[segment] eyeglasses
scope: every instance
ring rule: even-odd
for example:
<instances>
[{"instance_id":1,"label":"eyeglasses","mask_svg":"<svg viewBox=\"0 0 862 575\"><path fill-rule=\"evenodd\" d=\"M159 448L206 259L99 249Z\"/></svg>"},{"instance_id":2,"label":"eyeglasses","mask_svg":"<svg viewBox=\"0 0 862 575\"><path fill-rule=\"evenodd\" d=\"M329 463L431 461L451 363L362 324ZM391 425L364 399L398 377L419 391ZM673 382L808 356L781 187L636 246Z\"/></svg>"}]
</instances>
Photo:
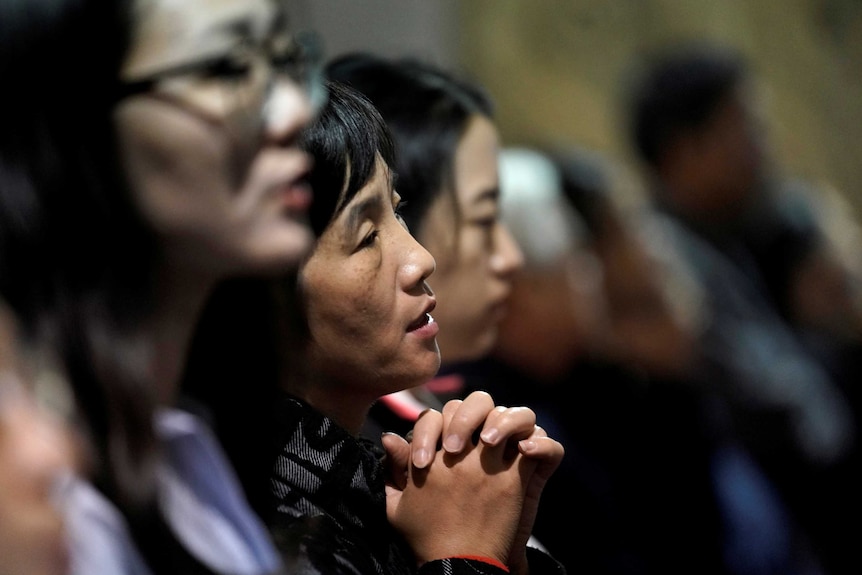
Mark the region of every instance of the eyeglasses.
<instances>
[{"instance_id":1,"label":"eyeglasses","mask_svg":"<svg viewBox=\"0 0 862 575\"><path fill-rule=\"evenodd\" d=\"M318 36L314 32L307 31L294 35L280 35L261 43L243 42L236 45L231 51L214 57L181 64L123 83L118 99L124 99L138 94L151 93L180 102L206 118L223 121L244 132L260 126L279 76L288 79L305 92L315 112L322 108L327 97L322 68L322 53Z\"/></svg>"}]
</instances>

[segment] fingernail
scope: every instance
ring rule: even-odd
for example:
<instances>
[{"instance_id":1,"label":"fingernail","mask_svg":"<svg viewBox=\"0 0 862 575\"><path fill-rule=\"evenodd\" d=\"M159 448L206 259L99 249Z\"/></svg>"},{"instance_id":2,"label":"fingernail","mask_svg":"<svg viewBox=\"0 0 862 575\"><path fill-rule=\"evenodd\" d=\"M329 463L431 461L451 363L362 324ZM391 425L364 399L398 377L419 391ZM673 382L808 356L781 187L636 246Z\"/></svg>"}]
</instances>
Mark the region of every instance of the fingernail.
<instances>
[{"instance_id":1,"label":"fingernail","mask_svg":"<svg viewBox=\"0 0 862 575\"><path fill-rule=\"evenodd\" d=\"M463 445L463 441L458 436L453 434L446 437L443 444L445 450L451 453L458 452L462 449Z\"/></svg>"},{"instance_id":2,"label":"fingernail","mask_svg":"<svg viewBox=\"0 0 862 575\"><path fill-rule=\"evenodd\" d=\"M527 452L527 453L535 451L537 449L537 445L535 441L531 440L523 440L519 442L522 452Z\"/></svg>"},{"instance_id":3,"label":"fingernail","mask_svg":"<svg viewBox=\"0 0 862 575\"><path fill-rule=\"evenodd\" d=\"M423 448L415 451L413 455L413 462L414 466L418 468L423 469L429 464L431 459L429 451Z\"/></svg>"},{"instance_id":4,"label":"fingernail","mask_svg":"<svg viewBox=\"0 0 862 575\"><path fill-rule=\"evenodd\" d=\"M499 436L499 431L495 428L490 428L482 431L481 437L482 441L488 444L494 444Z\"/></svg>"}]
</instances>

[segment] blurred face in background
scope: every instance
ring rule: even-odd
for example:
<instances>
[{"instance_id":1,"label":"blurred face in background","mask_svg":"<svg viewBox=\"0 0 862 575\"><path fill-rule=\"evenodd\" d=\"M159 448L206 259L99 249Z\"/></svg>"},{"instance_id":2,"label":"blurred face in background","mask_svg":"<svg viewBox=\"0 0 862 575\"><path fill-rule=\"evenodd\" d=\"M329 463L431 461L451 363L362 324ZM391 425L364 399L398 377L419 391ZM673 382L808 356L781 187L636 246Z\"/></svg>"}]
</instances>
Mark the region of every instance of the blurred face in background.
<instances>
[{"instance_id":1,"label":"blurred face in background","mask_svg":"<svg viewBox=\"0 0 862 575\"><path fill-rule=\"evenodd\" d=\"M454 194L441 193L430 207L417 238L434 256L437 262L437 270L431 283L439 302L435 316L440 325L439 342L443 363L476 359L488 353L496 341L500 322L504 316L514 274L523 264L522 254L505 225L499 219L498 163L499 138L495 125L488 119L477 115L472 118L457 148L454 163Z\"/></svg>"},{"instance_id":2,"label":"blurred face in background","mask_svg":"<svg viewBox=\"0 0 862 575\"><path fill-rule=\"evenodd\" d=\"M63 518L60 507L60 490L62 479L75 466L76 452L70 429L64 425L59 417L36 403L32 387L32 373L27 369L16 331L14 318L5 307L0 306L0 575L59 575L67 572L68 558Z\"/></svg>"},{"instance_id":3,"label":"blurred face in background","mask_svg":"<svg viewBox=\"0 0 862 575\"><path fill-rule=\"evenodd\" d=\"M601 355L609 343L611 326L605 294L601 262L591 248L579 240L552 261L541 265L528 265L515 279L508 312L502 323L502 328L494 353L507 362L528 371L542 381L553 382L567 373L577 361L595 354Z\"/></svg>"},{"instance_id":4,"label":"blurred face in background","mask_svg":"<svg viewBox=\"0 0 862 575\"><path fill-rule=\"evenodd\" d=\"M228 273L279 269L297 263L309 248L313 237L304 219L311 196L302 179L309 168L309 159L295 144L298 133L313 117L312 94L317 93L312 52L293 35L280 4L266 0L139 0L139 14L133 43L121 74L127 90L116 109L121 152L139 208L160 238L169 262L195 267L218 276Z\"/></svg>"},{"instance_id":5,"label":"blurred face in background","mask_svg":"<svg viewBox=\"0 0 862 575\"><path fill-rule=\"evenodd\" d=\"M639 219L625 220L621 214L605 217L604 234L597 244L603 265L605 286L608 299L614 338L609 353L625 363L658 377L677 377L686 376L697 350L699 335L707 319L704 314L703 289L667 235L667 230L659 219L644 214Z\"/></svg>"},{"instance_id":6,"label":"blurred face in background","mask_svg":"<svg viewBox=\"0 0 862 575\"><path fill-rule=\"evenodd\" d=\"M728 95L716 108L704 124L681 133L667 155L664 170L672 183L668 191L674 204L693 217L707 221L735 218L746 209L759 190L769 170L769 154L762 105L749 86L743 86Z\"/></svg>"}]
</instances>

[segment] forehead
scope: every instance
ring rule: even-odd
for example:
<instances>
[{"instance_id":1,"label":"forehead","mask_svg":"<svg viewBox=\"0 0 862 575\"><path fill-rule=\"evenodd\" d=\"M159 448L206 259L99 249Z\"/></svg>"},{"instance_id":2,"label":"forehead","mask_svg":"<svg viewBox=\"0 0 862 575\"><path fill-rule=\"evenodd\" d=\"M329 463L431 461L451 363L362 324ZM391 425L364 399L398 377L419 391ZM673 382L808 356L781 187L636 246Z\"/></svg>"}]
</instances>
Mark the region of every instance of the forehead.
<instances>
[{"instance_id":1,"label":"forehead","mask_svg":"<svg viewBox=\"0 0 862 575\"><path fill-rule=\"evenodd\" d=\"M498 172L499 138L496 128L492 121L482 116L475 116L470 122L456 151L454 167L458 200L462 208L478 201L496 200L496 194L492 193L498 188Z\"/></svg>"},{"instance_id":2,"label":"forehead","mask_svg":"<svg viewBox=\"0 0 862 575\"><path fill-rule=\"evenodd\" d=\"M132 76L139 75L167 66L221 51L240 35L260 37L270 30L278 15L283 14L279 7L283 3L271 0L136 0L135 5L132 45L124 67L124 75Z\"/></svg>"},{"instance_id":3,"label":"forehead","mask_svg":"<svg viewBox=\"0 0 862 575\"><path fill-rule=\"evenodd\" d=\"M382 208L390 206L395 193L392 183L392 172L378 153L376 158L374 170L371 177L366 183L345 205L333 222L330 228L337 229L337 233L349 235L355 232L358 225L366 218L378 216Z\"/></svg>"}]
</instances>

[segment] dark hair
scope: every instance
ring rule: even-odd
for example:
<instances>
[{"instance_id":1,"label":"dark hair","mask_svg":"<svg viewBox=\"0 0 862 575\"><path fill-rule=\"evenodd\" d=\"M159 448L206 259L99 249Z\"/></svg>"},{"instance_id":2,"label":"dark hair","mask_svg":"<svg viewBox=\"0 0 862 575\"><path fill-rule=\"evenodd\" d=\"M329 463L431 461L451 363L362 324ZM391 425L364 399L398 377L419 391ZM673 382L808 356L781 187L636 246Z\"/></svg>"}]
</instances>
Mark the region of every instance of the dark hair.
<instances>
[{"instance_id":1,"label":"dark hair","mask_svg":"<svg viewBox=\"0 0 862 575\"><path fill-rule=\"evenodd\" d=\"M142 219L129 192L119 154L114 117L121 72L133 34L134 0L11 0L0 3L0 76L5 84L0 92L0 294L19 315L24 337L46 340L56 351L71 384L82 425L94 450L93 483L123 512L145 557L155 571L174 563L159 560L179 548L161 521L156 499L156 468L158 444L152 424L156 402L141 344L131 335L150 312L156 252L154 235Z\"/></svg>"},{"instance_id":2,"label":"dark hair","mask_svg":"<svg viewBox=\"0 0 862 575\"><path fill-rule=\"evenodd\" d=\"M118 156L113 117L114 97L119 86L120 69L130 38L131 2L54 1L26 2L22 0L5 4L0 23L0 73L4 79L0 102L0 292L20 316L26 334L35 337L49 331L64 360L99 454L133 466L147 448L139 443L152 424L140 406L145 390L120 385L128 358L115 358L111 335L140 318L146 306L150 252L149 237L127 193ZM136 499L134 483L147 476L137 469L129 477L103 476L106 490L120 498Z\"/></svg>"},{"instance_id":3,"label":"dark hair","mask_svg":"<svg viewBox=\"0 0 862 575\"><path fill-rule=\"evenodd\" d=\"M210 413L218 436L236 470L252 507L268 523L274 510L270 500L269 479L276 456L283 443L277 432L285 426L263 411L269 406L276 407L283 382L292 377L300 377L303 367L296 359L296 353L306 340L307 330L301 311L295 270L285 270L285 276L272 280L256 278L234 278L220 283L207 303L193 336L183 381L184 393ZM309 179L314 197L309 216L312 227L318 236L373 176L378 152L389 167L395 163L395 148L385 122L369 100L358 92L336 82L329 82L327 103L316 120L303 133L299 145L313 157L314 163ZM240 394L236 390L237 380L245 384Z\"/></svg>"},{"instance_id":4,"label":"dark hair","mask_svg":"<svg viewBox=\"0 0 862 575\"><path fill-rule=\"evenodd\" d=\"M142 226L124 188L122 172L118 159L112 111L119 83L119 70L129 42L130 2L61 1L20 1L6 2L0 24L0 71L5 83L0 95L0 250L0 289L28 327L46 308L56 312L63 298L114 286L134 291L145 275L146 261L135 260L142 252ZM124 308L130 300L125 294L106 303L115 308Z\"/></svg>"},{"instance_id":5,"label":"dark hair","mask_svg":"<svg viewBox=\"0 0 862 575\"><path fill-rule=\"evenodd\" d=\"M405 201L401 213L414 235L418 235L428 208L436 197L445 191L454 195L454 157L459 142L472 116L479 115L491 118L494 112L491 99L481 88L428 63L413 59L388 60L367 53L354 53L341 56L328 64L327 73L332 78L350 85L363 93L372 101L388 124L395 140L398 151L398 161L395 167L398 178L398 191Z\"/></svg>"},{"instance_id":6,"label":"dark hair","mask_svg":"<svg viewBox=\"0 0 862 575\"><path fill-rule=\"evenodd\" d=\"M394 167L396 163L395 146L387 125L374 105L361 93L339 82L328 81L329 100L316 121L305 130L299 145L314 158L314 168L310 176L310 183L315 196L310 211L310 223L317 236L321 235L326 227L374 174L376 158L378 152L388 166Z\"/></svg>"},{"instance_id":7,"label":"dark hair","mask_svg":"<svg viewBox=\"0 0 862 575\"><path fill-rule=\"evenodd\" d=\"M711 118L713 113L729 94L742 84L748 73L746 63L741 54L731 47L703 42L671 45L647 56L633 73L625 89L629 136L636 152L650 165L656 165L667 144L682 130L699 127Z\"/></svg>"}]
</instances>

